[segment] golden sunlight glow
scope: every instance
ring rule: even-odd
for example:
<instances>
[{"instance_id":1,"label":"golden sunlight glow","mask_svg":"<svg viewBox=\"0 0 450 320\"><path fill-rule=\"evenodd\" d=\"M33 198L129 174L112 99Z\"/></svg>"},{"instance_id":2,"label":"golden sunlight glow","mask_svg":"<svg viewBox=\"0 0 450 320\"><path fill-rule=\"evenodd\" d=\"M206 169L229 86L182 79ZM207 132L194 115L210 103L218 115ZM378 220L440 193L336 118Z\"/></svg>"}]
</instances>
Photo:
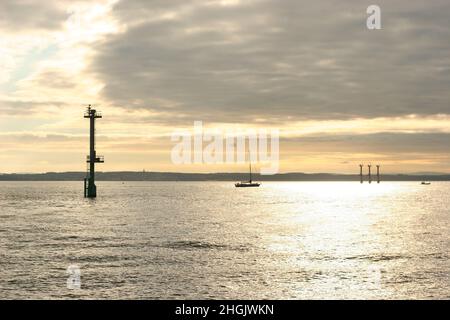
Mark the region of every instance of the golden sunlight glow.
<instances>
[{"instance_id":1,"label":"golden sunlight glow","mask_svg":"<svg viewBox=\"0 0 450 320\"><path fill-rule=\"evenodd\" d=\"M0 134L3 157L5 161L0 172L27 171L45 171L50 169L45 163L44 150L51 150L61 161L53 166L52 170L77 170L81 165L73 156L63 152L62 141L69 141L74 154L85 154L86 123L81 116L85 104L91 103L99 105L106 115L98 127L98 140L103 146L103 152L118 158L117 162L106 162L104 170L139 169L148 167L154 170L181 171L242 171L240 166L228 165L176 167L170 163L171 135L174 130L192 131L193 123L182 121L184 115L172 112L175 102L160 96L152 97L152 101L159 105L159 109L151 110L140 107L145 104L142 98L137 97L124 106L119 106L108 99L102 92L108 84L89 69L95 54L95 47L114 35L120 35L143 21L139 20L120 21L113 13L113 7L119 0L102 0L94 2L72 2L64 9L67 13L67 18L60 29L12 33L0 31L0 59L2 66L0 77ZM444 150L398 150L380 143L377 147L355 145L347 138L380 133L403 134L421 134L450 133L450 115L413 115L396 117L361 118L328 120L312 119L300 120L293 118L273 119L263 113L258 115L249 123L231 123L218 118L217 122L203 122L204 130L219 130L276 129L280 130L281 146L280 171L329 172L355 173L357 163L370 161L383 163L383 172L447 171L450 156ZM220 30L226 35L216 44L222 45L226 42L245 41L241 25L233 21L221 20L214 24L188 24L181 29L186 35L194 37ZM192 5L184 4L177 8L165 9L146 21L154 21L178 19L194 10ZM333 57L317 57L316 67L333 70L337 62ZM236 6L245 4L238 0L207 1L205 6ZM272 67L284 73L293 68L290 62L273 61ZM8 151L14 151L33 162L26 164L18 162ZM119 156L119 152L130 153L128 157L134 159L133 164ZM160 118L178 120L169 125ZM221 76L221 71L211 70L216 78ZM301 76L308 76L308 70L299 71ZM21 112L17 105L25 107ZM60 141L56 141L51 137L59 137ZM341 139L334 144L333 138ZM425 144L424 149L433 147Z\"/></svg>"}]
</instances>

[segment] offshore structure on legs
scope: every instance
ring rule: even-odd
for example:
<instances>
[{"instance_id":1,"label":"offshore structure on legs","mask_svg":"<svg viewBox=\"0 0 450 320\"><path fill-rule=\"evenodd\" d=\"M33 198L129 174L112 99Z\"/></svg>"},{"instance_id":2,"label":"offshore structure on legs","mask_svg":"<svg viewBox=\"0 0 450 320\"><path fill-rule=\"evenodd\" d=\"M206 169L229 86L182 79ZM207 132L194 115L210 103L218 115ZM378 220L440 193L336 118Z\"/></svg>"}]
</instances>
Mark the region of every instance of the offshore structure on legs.
<instances>
[{"instance_id":1,"label":"offshore structure on legs","mask_svg":"<svg viewBox=\"0 0 450 320\"><path fill-rule=\"evenodd\" d=\"M83 117L90 119L90 152L87 157L87 161L88 171L87 176L84 180L84 197L90 198L94 198L97 196L97 192L95 182L95 163L104 163L104 156L97 156L95 148L95 120L102 117L102 115L94 109L91 108L93 107L89 104L87 110Z\"/></svg>"},{"instance_id":2,"label":"offshore structure on legs","mask_svg":"<svg viewBox=\"0 0 450 320\"><path fill-rule=\"evenodd\" d=\"M368 181L370 185L373 181L372 168L372 164L368 164L370 165L367 165L368 169ZM363 171L364 165L362 164L359 165L360 169L360 182L361 184L364 183L364 175ZM376 176L378 185L381 181L380 165L376 165L377 171Z\"/></svg>"}]
</instances>

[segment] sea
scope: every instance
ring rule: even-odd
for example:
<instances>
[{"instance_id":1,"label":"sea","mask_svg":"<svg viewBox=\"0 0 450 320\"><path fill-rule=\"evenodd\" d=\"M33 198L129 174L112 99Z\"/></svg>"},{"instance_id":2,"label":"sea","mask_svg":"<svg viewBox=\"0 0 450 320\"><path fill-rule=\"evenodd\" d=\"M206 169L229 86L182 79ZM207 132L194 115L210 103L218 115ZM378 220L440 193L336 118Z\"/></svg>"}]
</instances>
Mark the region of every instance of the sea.
<instances>
[{"instance_id":1,"label":"sea","mask_svg":"<svg viewBox=\"0 0 450 320\"><path fill-rule=\"evenodd\" d=\"M235 188L233 182L98 182L98 198L83 198L83 182L0 182L0 299L317 299L450 299L450 182L434 182L430 185L422 185L418 182L389 182L362 184L355 182L263 182L260 188Z\"/></svg>"}]
</instances>

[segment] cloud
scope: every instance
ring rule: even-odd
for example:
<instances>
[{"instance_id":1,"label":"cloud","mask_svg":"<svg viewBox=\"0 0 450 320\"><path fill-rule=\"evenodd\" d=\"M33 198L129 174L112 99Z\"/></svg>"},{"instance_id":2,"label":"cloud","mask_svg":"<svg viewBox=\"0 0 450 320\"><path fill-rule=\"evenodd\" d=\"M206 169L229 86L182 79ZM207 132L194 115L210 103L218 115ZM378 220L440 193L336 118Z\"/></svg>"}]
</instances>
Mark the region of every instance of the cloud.
<instances>
[{"instance_id":1,"label":"cloud","mask_svg":"<svg viewBox=\"0 0 450 320\"><path fill-rule=\"evenodd\" d=\"M59 1L51 0L43 2L30 0L2 0L0 3L0 29L4 29L16 32L33 29L44 30L52 30L60 28L62 23L66 20L69 15L67 9L64 5L69 3L69 1Z\"/></svg>"},{"instance_id":2,"label":"cloud","mask_svg":"<svg viewBox=\"0 0 450 320\"><path fill-rule=\"evenodd\" d=\"M381 132L380 133L355 135L355 134L316 135L294 138L284 138L280 141L286 148L291 150L295 148L300 151L334 153L332 152L343 153L355 153L388 154L392 155L399 154L417 153L428 154L441 154L449 152L444 147L450 140L450 133L405 133Z\"/></svg>"},{"instance_id":3,"label":"cloud","mask_svg":"<svg viewBox=\"0 0 450 320\"><path fill-rule=\"evenodd\" d=\"M45 6L41 3L36 1L12 0L2 0L0 3L0 28L3 28L11 30L35 28L40 29L54 29L58 27L66 17L66 13L53 6Z\"/></svg>"},{"instance_id":4,"label":"cloud","mask_svg":"<svg viewBox=\"0 0 450 320\"><path fill-rule=\"evenodd\" d=\"M0 100L0 114L4 115L17 116L21 116L23 117L32 114L36 114L41 113L43 108L47 108L51 111L58 109L65 105L65 103L60 101L61 102L55 101L44 101L40 102L23 100L16 100L12 101L4 100Z\"/></svg>"},{"instance_id":5,"label":"cloud","mask_svg":"<svg viewBox=\"0 0 450 320\"><path fill-rule=\"evenodd\" d=\"M424 165L428 171L447 171L450 156L443 147L450 137L449 133L418 133L414 134L396 133L379 133L363 135L333 135L311 136L299 138L282 138L281 143L282 152L280 166L282 172L296 171L315 172L357 172L359 163L382 163L383 172L408 172L423 171ZM2 172L72 171L77 170L82 171L87 151L87 137L84 133L79 135L41 132L0 133L0 147L3 151L0 158L5 159ZM164 137L145 138L138 136L121 136L111 137L98 135L98 148L99 154L105 155L107 162L98 170L141 170L145 168L156 171L180 171L184 172L195 171L207 172L222 171L243 171L241 164L183 166L175 165L170 162L170 152L173 145Z\"/></svg>"},{"instance_id":6,"label":"cloud","mask_svg":"<svg viewBox=\"0 0 450 320\"><path fill-rule=\"evenodd\" d=\"M3 1L0 5L4 7L2 11L6 16L0 27L0 58L2 69L2 73L0 77L0 115L4 116L33 114L38 117L45 117L49 112L53 112L53 116L63 118L74 108L80 108L83 103L96 101L98 89L103 86L91 78L85 68L91 53L90 44L115 31L114 21L109 20L109 9L115 0L99 0L95 2L84 0L63 0L40 3L33 1ZM41 20L55 21L53 25L40 25Z\"/></svg>"},{"instance_id":7,"label":"cloud","mask_svg":"<svg viewBox=\"0 0 450 320\"><path fill-rule=\"evenodd\" d=\"M235 2L231 5L225 6L223 1L146 1L132 0L119 2L112 11L119 22L126 26L126 31L115 35L95 47L96 55L89 69L104 83L103 96L114 104L126 108L144 108L159 113L170 112L186 122L195 119L219 122L251 122L256 118L271 121L283 121L295 119L330 119L341 118L444 114L450 114L450 68L450 21L447 15L450 9L450 2L441 0L431 2L415 1L401 2L379 1L382 10L383 30L369 32L365 27L366 9L370 1L307 1L291 0L275 1L261 0Z\"/></svg>"},{"instance_id":8,"label":"cloud","mask_svg":"<svg viewBox=\"0 0 450 320\"><path fill-rule=\"evenodd\" d=\"M366 9L372 0L321 0L312 2L304 0L145 0L49 1L44 3L28 0L0 1L0 59L3 70L0 80L1 149L7 171L39 171L52 165L52 170L67 170L83 166L87 145L87 122L82 117L84 103L95 103L105 114L99 125L99 151L108 157L104 170L134 169L152 166L153 170L187 171L191 169L174 167L170 163L170 134L174 128L191 128L194 120L203 120L206 127L231 127L236 124L242 128L259 127L280 128L282 133L282 170L328 171L330 162L340 164L335 170L353 172L355 163L365 159L376 159L396 170L417 170L424 165L435 170L447 170L449 157L444 146L448 145L450 110L450 25L448 0L376 1L382 10L382 31L366 30ZM192 170L212 171L209 167Z\"/></svg>"}]
</instances>

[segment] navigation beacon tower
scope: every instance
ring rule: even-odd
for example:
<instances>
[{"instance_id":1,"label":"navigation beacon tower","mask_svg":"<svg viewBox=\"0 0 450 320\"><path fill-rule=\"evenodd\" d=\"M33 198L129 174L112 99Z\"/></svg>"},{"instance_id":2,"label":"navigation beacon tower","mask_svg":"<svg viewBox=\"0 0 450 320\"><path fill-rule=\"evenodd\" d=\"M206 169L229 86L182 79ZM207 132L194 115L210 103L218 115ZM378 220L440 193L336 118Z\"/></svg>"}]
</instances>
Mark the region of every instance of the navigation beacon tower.
<instances>
[{"instance_id":1,"label":"navigation beacon tower","mask_svg":"<svg viewBox=\"0 0 450 320\"><path fill-rule=\"evenodd\" d=\"M104 156L97 156L95 148L95 120L102 117L101 113L98 112L94 109L92 109L92 105L89 104L86 112L83 117L90 119L90 152L87 157L88 171L87 176L84 180L84 197L90 198L94 198L97 196L97 192L95 182L95 163L104 163Z\"/></svg>"}]
</instances>

